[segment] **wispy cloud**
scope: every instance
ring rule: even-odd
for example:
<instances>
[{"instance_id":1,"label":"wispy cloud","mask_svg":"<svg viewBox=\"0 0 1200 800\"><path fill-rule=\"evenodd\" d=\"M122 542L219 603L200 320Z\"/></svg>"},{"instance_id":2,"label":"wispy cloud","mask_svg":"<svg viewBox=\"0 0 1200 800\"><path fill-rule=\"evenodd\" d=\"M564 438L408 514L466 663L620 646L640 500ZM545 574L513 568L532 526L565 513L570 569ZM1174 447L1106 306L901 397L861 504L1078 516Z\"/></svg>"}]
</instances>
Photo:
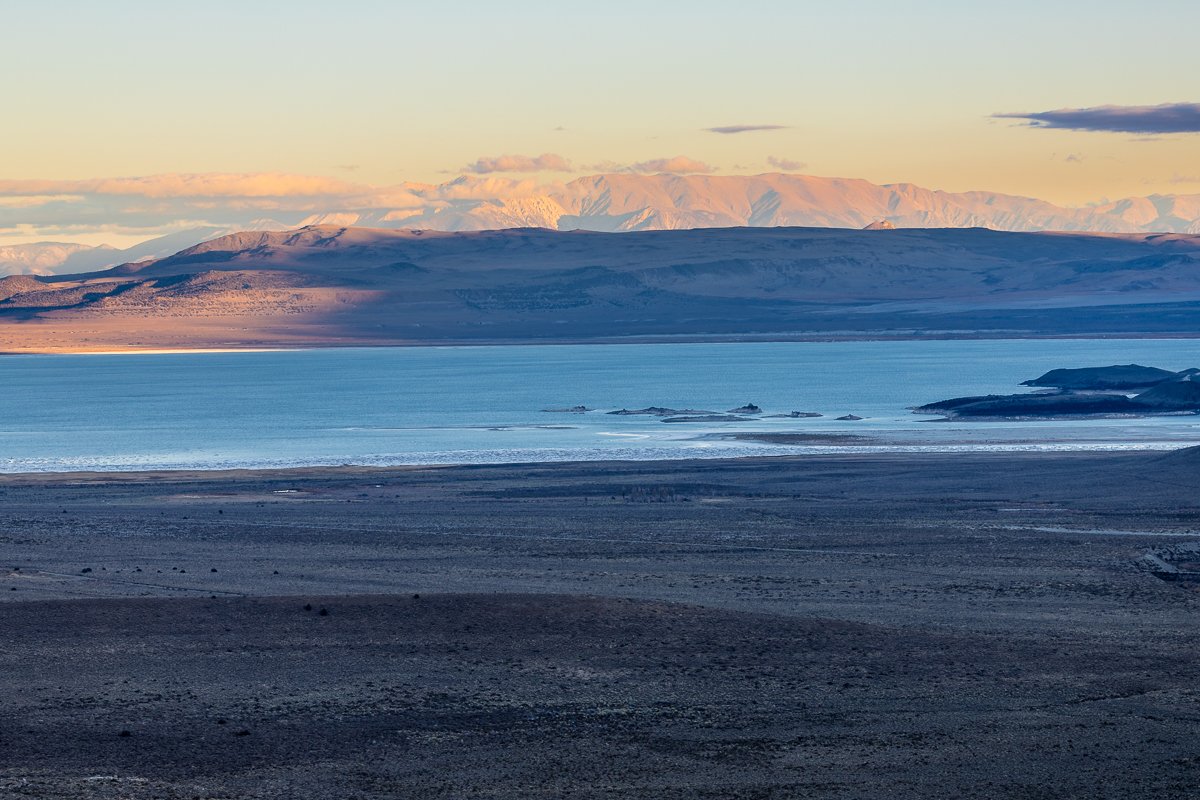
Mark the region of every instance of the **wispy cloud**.
<instances>
[{"instance_id":1,"label":"wispy cloud","mask_svg":"<svg viewBox=\"0 0 1200 800\"><path fill-rule=\"evenodd\" d=\"M19 209L29 209L61 203L81 203L87 199L82 195L55 194L51 195L20 195L0 196L0 208Z\"/></svg>"},{"instance_id":2,"label":"wispy cloud","mask_svg":"<svg viewBox=\"0 0 1200 800\"><path fill-rule=\"evenodd\" d=\"M545 171L570 172L572 168L570 162L562 156L551 153L546 153L539 156L509 155L504 155L492 157L482 157L464 167L463 171L475 174L487 174L499 172L512 172L525 173Z\"/></svg>"},{"instance_id":3,"label":"wispy cloud","mask_svg":"<svg viewBox=\"0 0 1200 800\"><path fill-rule=\"evenodd\" d=\"M1152 106L1122 106L1110 105L1074 109L1068 108L1036 112L1000 113L991 115L997 119L1015 119L1026 120L1028 127L1088 131L1115 132L1148 135L1191 133L1200 133L1200 103L1170 103Z\"/></svg>"},{"instance_id":4,"label":"wispy cloud","mask_svg":"<svg viewBox=\"0 0 1200 800\"><path fill-rule=\"evenodd\" d=\"M769 165L777 169L787 172L793 172L803 170L807 165L805 162L797 161L785 158L773 156L768 156L766 160Z\"/></svg>"},{"instance_id":5,"label":"wispy cloud","mask_svg":"<svg viewBox=\"0 0 1200 800\"><path fill-rule=\"evenodd\" d=\"M385 208L399 220L411 214L452 212L457 205L529 196L545 189L535 178L499 175L463 176L442 185L407 184L379 186L315 176L266 173L260 174L178 174L75 180L0 180L0 244L22 241L79 241L94 244L106 241L123 245L190 228L292 227L325 215Z\"/></svg>"},{"instance_id":6,"label":"wispy cloud","mask_svg":"<svg viewBox=\"0 0 1200 800\"><path fill-rule=\"evenodd\" d=\"M510 174L532 167L548 170L568 169L567 159L552 153L536 157L506 156L478 160L476 172L495 170L498 174L465 175L436 186L413 183L379 186L327 177L272 173L188 173L72 180L0 180L0 243L18 241L103 241L109 235L126 243L140 236L146 239L187 228L202 227L274 226L290 227L323 215L388 209L387 221L456 212L458 207L484 201L532 196L547 189L545 183L530 175ZM606 172L692 174L712 174L716 167L702 161L681 155L624 164L607 164L596 167Z\"/></svg>"},{"instance_id":7,"label":"wispy cloud","mask_svg":"<svg viewBox=\"0 0 1200 800\"><path fill-rule=\"evenodd\" d=\"M584 169L601 174L624 173L653 174L661 173L680 174L708 174L716 171L716 167L705 162L685 156L681 156L659 158L633 163L621 163L609 161L586 165Z\"/></svg>"},{"instance_id":8,"label":"wispy cloud","mask_svg":"<svg viewBox=\"0 0 1200 800\"><path fill-rule=\"evenodd\" d=\"M137 196L158 199L169 198L238 197L247 198L311 197L352 193L365 187L332 178L276 173L172 173L147 176L69 180L0 180L0 196L63 195Z\"/></svg>"},{"instance_id":9,"label":"wispy cloud","mask_svg":"<svg viewBox=\"0 0 1200 800\"><path fill-rule=\"evenodd\" d=\"M639 173L706 174L714 172L716 167L701 161L680 155L668 158L659 158L635 163L625 167L624 171Z\"/></svg>"},{"instance_id":10,"label":"wispy cloud","mask_svg":"<svg viewBox=\"0 0 1200 800\"><path fill-rule=\"evenodd\" d=\"M1200 175L1187 175L1176 173L1167 181L1171 184L1196 184L1200 183Z\"/></svg>"},{"instance_id":11,"label":"wispy cloud","mask_svg":"<svg viewBox=\"0 0 1200 800\"><path fill-rule=\"evenodd\" d=\"M149 238L185 228L241 226L265 219L276 221L282 227L293 225L309 215L353 208L407 208L425 204L406 186L378 187L325 177L274 173L182 173L144 176L66 180L0 180L0 239L89 241L94 243L111 234L114 243L138 237Z\"/></svg>"},{"instance_id":12,"label":"wispy cloud","mask_svg":"<svg viewBox=\"0 0 1200 800\"><path fill-rule=\"evenodd\" d=\"M502 197L525 197L535 194L543 185L534 178L517 179L497 176L478 178L467 176L461 176L454 180L423 190L420 196L426 201L487 200L491 200Z\"/></svg>"},{"instance_id":13,"label":"wispy cloud","mask_svg":"<svg viewBox=\"0 0 1200 800\"><path fill-rule=\"evenodd\" d=\"M789 126L774 124L741 124L737 125L719 126L702 129L708 132L728 135L759 131L766 131L787 129Z\"/></svg>"}]
</instances>

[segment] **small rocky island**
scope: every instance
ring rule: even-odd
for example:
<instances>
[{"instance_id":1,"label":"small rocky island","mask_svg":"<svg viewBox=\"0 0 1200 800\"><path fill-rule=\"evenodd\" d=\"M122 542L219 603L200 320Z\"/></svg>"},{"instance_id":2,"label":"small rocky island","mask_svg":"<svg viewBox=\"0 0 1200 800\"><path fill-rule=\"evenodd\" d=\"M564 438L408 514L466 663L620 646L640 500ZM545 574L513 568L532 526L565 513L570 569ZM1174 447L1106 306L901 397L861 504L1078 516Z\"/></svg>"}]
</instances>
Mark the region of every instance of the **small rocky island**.
<instances>
[{"instance_id":1,"label":"small rocky island","mask_svg":"<svg viewBox=\"0 0 1200 800\"><path fill-rule=\"evenodd\" d=\"M761 414L762 412L762 408L753 403L748 403L747 405L737 408L729 410L725 413L732 414L748 415Z\"/></svg>"},{"instance_id":2,"label":"small rocky island","mask_svg":"<svg viewBox=\"0 0 1200 800\"><path fill-rule=\"evenodd\" d=\"M637 409L623 408L602 413L617 416L643 416L658 417L664 423L742 422L756 419L768 418L789 419L805 419L822 417L823 413L808 411L791 411L786 413L764 414L764 409L753 402L724 412L686 408L679 409L668 407L653 406ZM584 405L576 405L568 407L546 408L541 410L546 413L571 413L582 414L596 410ZM862 419L852 414L839 419Z\"/></svg>"},{"instance_id":3,"label":"small rocky island","mask_svg":"<svg viewBox=\"0 0 1200 800\"><path fill-rule=\"evenodd\" d=\"M1164 414L1200 413L1200 369L1191 368L1177 372L1134 364L1103 367L1053 370L1037 378L1023 382L1024 386L1043 387L1050 391L1016 394L959 397L915 407L912 412L920 414L940 414L947 418L1038 418L1104 416L1144 416Z\"/></svg>"},{"instance_id":4,"label":"small rocky island","mask_svg":"<svg viewBox=\"0 0 1200 800\"><path fill-rule=\"evenodd\" d=\"M632 410L623 408L619 410L606 412L611 415L622 416L640 416L673 417L684 415L713 415L718 412L690 409L676 409L672 408L651 406L646 408Z\"/></svg>"}]
</instances>

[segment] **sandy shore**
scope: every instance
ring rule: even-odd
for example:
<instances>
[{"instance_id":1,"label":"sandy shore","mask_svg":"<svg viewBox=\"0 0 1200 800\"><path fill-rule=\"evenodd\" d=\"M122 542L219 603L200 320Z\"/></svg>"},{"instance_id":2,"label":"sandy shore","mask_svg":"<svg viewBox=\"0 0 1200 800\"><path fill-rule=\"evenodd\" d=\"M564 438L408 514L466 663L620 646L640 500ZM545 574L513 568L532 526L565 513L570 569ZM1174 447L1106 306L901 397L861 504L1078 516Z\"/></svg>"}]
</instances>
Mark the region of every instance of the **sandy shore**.
<instances>
[{"instance_id":1,"label":"sandy shore","mask_svg":"<svg viewBox=\"0 0 1200 800\"><path fill-rule=\"evenodd\" d=\"M989 454L856 455L716 461L0 476L0 796L61 798L996 797L1188 797L1200 779L1194 639L1200 594L1155 577L1140 559L1149 549L1200 540L1199 459L1189 454Z\"/></svg>"},{"instance_id":2,"label":"sandy shore","mask_svg":"<svg viewBox=\"0 0 1200 800\"><path fill-rule=\"evenodd\" d=\"M1200 338L1200 333L1185 331L1092 331L1076 333L1049 333L1030 330L921 332L917 331L868 330L839 332L801 331L792 333L667 335L522 338L453 338L429 339L320 336L294 337L267 334L245 343L203 327L194 329L174 318L171 330L150 330L93 322L95 336L81 342L73 327L58 328L52 324L34 330L29 322L14 323L0 318L0 356L57 355L133 355L211 353L268 352L320 349L422 347L501 347L519 345L648 344L742 342L812 342L992 340L1192 339Z\"/></svg>"}]
</instances>

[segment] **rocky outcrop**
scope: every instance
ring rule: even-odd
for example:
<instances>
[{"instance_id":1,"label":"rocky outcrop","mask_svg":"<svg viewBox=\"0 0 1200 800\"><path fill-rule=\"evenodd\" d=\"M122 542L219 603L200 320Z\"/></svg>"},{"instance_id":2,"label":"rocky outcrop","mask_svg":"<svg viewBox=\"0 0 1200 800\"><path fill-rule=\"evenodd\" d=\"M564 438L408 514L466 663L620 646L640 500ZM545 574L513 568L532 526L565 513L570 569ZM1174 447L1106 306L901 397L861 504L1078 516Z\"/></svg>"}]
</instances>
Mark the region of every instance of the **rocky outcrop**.
<instances>
[{"instance_id":1,"label":"rocky outcrop","mask_svg":"<svg viewBox=\"0 0 1200 800\"><path fill-rule=\"evenodd\" d=\"M1167 370L1135 364L1088 368L1052 370L1037 378L1022 382L1023 386L1046 387L1075 390L1114 390L1147 388L1176 377L1180 374Z\"/></svg>"},{"instance_id":2,"label":"rocky outcrop","mask_svg":"<svg viewBox=\"0 0 1200 800\"><path fill-rule=\"evenodd\" d=\"M1148 410L1122 394L1090 393L1068 393L1053 394L1023 394L997 397L957 406L947 413L956 417L1000 417L1007 418L1092 415L1119 415L1143 413Z\"/></svg>"},{"instance_id":3,"label":"rocky outcrop","mask_svg":"<svg viewBox=\"0 0 1200 800\"><path fill-rule=\"evenodd\" d=\"M1098 368L1054 370L1021 385L1061 387L1059 391L1022 394L959 397L914 407L913 413L934 413L966 418L1003 418L1077 416L1121 416L1189 412L1200 413L1200 369L1193 368L1177 372L1132 364ZM1134 387L1144 390L1132 397L1126 393Z\"/></svg>"},{"instance_id":4,"label":"rocky outcrop","mask_svg":"<svg viewBox=\"0 0 1200 800\"><path fill-rule=\"evenodd\" d=\"M931 414L952 412L964 407L979 403L1004 399L1009 396L992 394L983 396L971 396L948 399L910 408L914 413L923 414ZM1030 395L1018 395L1023 398Z\"/></svg>"},{"instance_id":5,"label":"rocky outcrop","mask_svg":"<svg viewBox=\"0 0 1200 800\"><path fill-rule=\"evenodd\" d=\"M729 410L727 413L732 414L753 415L762 413L762 409L753 403L750 403L741 407Z\"/></svg>"},{"instance_id":6,"label":"rocky outcrop","mask_svg":"<svg viewBox=\"0 0 1200 800\"><path fill-rule=\"evenodd\" d=\"M712 415L717 412L689 409L674 409L663 407L648 407L646 408L633 410L623 409L607 412L609 415L626 416L641 416L674 417L684 415Z\"/></svg>"},{"instance_id":7,"label":"rocky outcrop","mask_svg":"<svg viewBox=\"0 0 1200 800\"><path fill-rule=\"evenodd\" d=\"M1200 411L1200 380L1196 380L1191 374L1179 379L1161 383L1137 395L1133 400L1137 405L1163 411Z\"/></svg>"}]
</instances>

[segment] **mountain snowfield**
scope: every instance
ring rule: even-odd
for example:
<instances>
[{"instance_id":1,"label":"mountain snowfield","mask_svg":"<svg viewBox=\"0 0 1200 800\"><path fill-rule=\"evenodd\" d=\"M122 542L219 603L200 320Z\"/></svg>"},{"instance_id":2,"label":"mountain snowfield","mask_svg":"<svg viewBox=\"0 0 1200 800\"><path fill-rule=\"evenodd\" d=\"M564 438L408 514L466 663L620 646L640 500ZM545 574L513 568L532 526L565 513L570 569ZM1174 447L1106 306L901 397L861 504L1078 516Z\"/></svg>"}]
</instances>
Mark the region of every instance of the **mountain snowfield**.
<instances>
[{"instance_id":1,"label":"mountain snowfield","mask_svg":"<svg viewBox=\"0 0 1200 800\"><path fill-rule=\"evenodd\" d=\"M532 187L528 181L462 177L442 185L405 184L412 201L407 206L312 215L301 223L384 228L419 228L450 231L537 227L565 230L623 231L731 227L770 227L781 226L859 228L883 219L900 228L983 227L1009 231L1150 232L1200 233L1200 195L1156 196L1129 199L1081 208L1065 208L1038 199L987 192L950 193L906 184L877 185L863 180L772 173L754 176L655 175L612 174L584 177L562 184Z\"/></svg>"},{"instance_id":2,"label":"mountain snowfield","mask_svg":"<svg viewBox=\"0 0 1200 800\"><path fill-rule=\"evenodd\" d=\"M92 247L87 245L55 242L42 242L38 243L0 246L0 275L16 274L47 275L53 274L63 265L73 263L85 264L96 267L114 263L111 259L120 251L107 246Z\"/></svg>"},{"instance_id":3,"label":"mountain snowfield","mask_svg":"<svg viewBox=\"0 0 1200 800\"><path fill-rule=\"evenodd\" d=\"M241 231L286 230L289 226L274 220L248 220L246 224L232 228L211 226L191 228L150 239L127 249L117 249L106 245L94 246L69 243L47 242L0 246L0 275L48 275L85 273L123 264L162 258L199 243Z\"/></svg>"},{"instance_id":4,"label":"mountain snowfield","mask_svg":"<svg viewBox=\"0 0 1200 800\"><path fill-rule=\"evenodd\" d=\"M1112 233L1200 233L1200 195L1152 195L1078 208L1062 207L1038 199L988 192L953 193L906 184L877 185L865 180L774 173L752 176L602 174L544 186L530 180L464 176L439 185L408 183L380 195L387 204L373 207L338 207L312 214L281 215L269 220L249 218L237 226L195 228L170 234L126 250L54 243L0 247L0 274L70 274L159 257L236 230L283 230L312 225L358 226L389 229L423 229L456 232L518 228L579 229L606 232L732 227L799 227L860 228L882 220L898 228L988 228L1007 231L1058 231Z\"/></svg>"}]
</instances>

